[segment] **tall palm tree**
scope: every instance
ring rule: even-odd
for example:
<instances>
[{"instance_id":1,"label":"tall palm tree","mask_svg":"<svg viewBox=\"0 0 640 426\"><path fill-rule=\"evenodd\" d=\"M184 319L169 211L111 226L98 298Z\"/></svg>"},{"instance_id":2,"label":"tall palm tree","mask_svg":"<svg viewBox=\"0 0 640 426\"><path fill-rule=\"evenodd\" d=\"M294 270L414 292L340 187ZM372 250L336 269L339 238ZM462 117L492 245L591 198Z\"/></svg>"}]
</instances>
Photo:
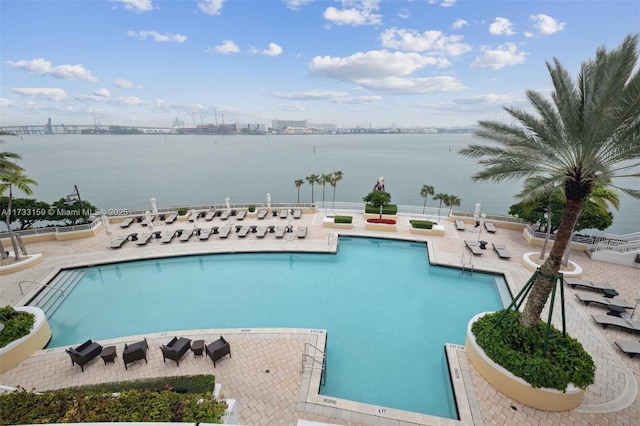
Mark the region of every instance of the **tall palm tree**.
<instances>
[{"instance_id":1,"label":"tall palm tree","mask_svg":"<svg viewBox=\"0 0 640 426\"><path fill-rule=\"evenodd\" d=\"M314 203L314 184L319 183L319 179L320 179L319 175L315 174L311 174L305 178L307 182L311 185L312 192L311 197L311 203Z\"/></svg>"},{"instance_id":2,"label":"tall palm tree","mask_svg":"<svg viewBox=\"0 0 640 426\"><path fill-rule=\"evenodd\" d=\"M300 203L300 189L304 182L304 180L300 179L294 181L294 183L297 189L297 202Z\"/></svg>"},{"instance_id":3,"label":"tall palm tree","mask_svg":"<svg viewBox=\"0 0 640 426\"><path fill-rule=\"evenodd\" d=\"M437 193L437 194L433 196L433 199L437 201L439 201L438 216L438 222L440 219L440 212L443 202L447 201L449 197L449 195L445 193Z\"/></svg>"},{"instance_id":4,"label":"tall palm tree","mask_svg":"<svg viewBox=\"0 0 640 426\"><path fill-rule=\"evenodd\" d=\"M324 206L325 198L325 190L326 184L330 182L333 176L332 174L321 174L319 182L322 186L322 198L323 204Z\"/></svg>"},{"instance_id":5,"label":"tall palm tree","mask_svg":"<svg viewBox=\"0 0 640 426\"><path fill-rule=\"evenodd\" d=\"M619 47L609 51L602 47L598 48L595 58L581 64L580 71L575 82L557 58L546 64L554 86L550 100L541 93L530 90L525 93L535 113L513 108L503 108L514 120L515 125L491 121L481 121L476 136L499 143L489 146L474 144L459 151L466 156L478 159L486 168L474 175L473 179L499 182L506 179L516 179L536 176L545 184L560 183L564 189L566 204L553 247L536 277L521 316L522 325L529 328L535 327L550 294L575 225L585 203L597 184L614 187L635 198L640 198L640 190L620 187L613 183L613 178L640 177L640 82L638 41L639 35L628 35Z\"/></svg>"},{"instance_id":6,"label":"tall palm tree","mask_svg":"<svg viewBox=\"0 0 640 426\"><path fill-rule=\"evenodd\" d=\"M450 195L444 200L445 206L446 204L449 208L450 206L449 215L451 215L454 206L460 206L461 202L460 198L454 195Z\"/></svg>"},{"instance_id":7,"label":"tall palm tree","mask_svg":"<svg viewBox=\"0 0 640 426\"><path fill-rule=\"evenodd\" d=\"M424 198L424 202L422 214L424 214L426 206L427 198L430 195L434 196L434 187L429 185L423 185L420 191L420 195Z\"/></svg>"},{"instance_id":8,"label":"tall palm tree","mask_svg":"<svg viewBox=\"0 0 640 426\"><path fill-rule=\"evenodd\" d=\"M9 152L0 152L0 180L2 180L6 177L10 177L23 170L22 168L16 164L16 160L22 159L18 154ZM8 257L0 239L0 258L5 259ZM10 227L8 227L8 231L13 242L13 235ZM8 134L3 132L2 134Z\"/></svg>"},{"instance_id":9,"label":"tall palm tree","mask_svg":"<svg viewBox=\"0 0 640 426\"><path fill-rule=\"evenodd\" d=\"M332 207L333 209L335 206L335 196L337 183L342 180L343 176L343 172L341 171L335 171L331 176L329 183L330 183L333 188L333 192Z\"/></svg>"},{"instance_id":10,"label":"tall palm tree","mask_svg":"<svg viewBox=\"0 0 640 426\"><path fill-rule=\"evenodd\" d=\"M30 185L37 185L37 182L23 174L19 169L12 174L7 174L1 177L0 178L0 194L2 194L8 190L8 202L6 216L5 214L6 225L9 231L10 236L16 261L20 259L20 255L16 239L15 234L11 228L11 216L13 192L14 187L28 195L32 195L33 192Z\"/></svg>"}]
</instances>

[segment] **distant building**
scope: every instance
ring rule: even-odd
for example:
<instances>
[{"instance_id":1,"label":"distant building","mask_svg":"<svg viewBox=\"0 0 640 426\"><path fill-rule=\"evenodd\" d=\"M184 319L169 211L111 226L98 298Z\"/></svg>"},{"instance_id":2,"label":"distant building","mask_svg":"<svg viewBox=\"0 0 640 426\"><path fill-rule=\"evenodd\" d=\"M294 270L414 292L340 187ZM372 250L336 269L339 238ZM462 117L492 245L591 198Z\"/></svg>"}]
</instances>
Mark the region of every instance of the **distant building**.
<instances>
[{"instance_id":1,"label":"distant building","mask_svg":"<svg viewBox=\"0 0 640 426\"><path fill-rule=\"evenodd\" d=\"M242 134L266 134L266 126L263 124L254 124L250 123L244 124L244 123L240 125L240 130Z\"/></svg>"},{"instance_id":2,"label":"distant building","mask_svg":"<svg viewBox=\"0 0 640 426\"><path fill-rule=\"evenodd\" d=\"M272 131L279 133L286 133L286 129L291 128L300 129L304 129L308 128L308 120L272 120Z\"/></svg>"}]
</instances>

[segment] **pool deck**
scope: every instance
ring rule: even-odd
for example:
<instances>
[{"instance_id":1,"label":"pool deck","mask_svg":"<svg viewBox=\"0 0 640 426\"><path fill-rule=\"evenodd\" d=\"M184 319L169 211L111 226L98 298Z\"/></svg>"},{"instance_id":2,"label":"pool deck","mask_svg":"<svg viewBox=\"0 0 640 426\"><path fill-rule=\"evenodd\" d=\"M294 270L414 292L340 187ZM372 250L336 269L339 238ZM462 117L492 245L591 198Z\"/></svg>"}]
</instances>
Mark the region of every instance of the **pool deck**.
<instances>
[{"instance_id":1,"label":"pool deck","mask_svg":"<svg viewBox=\"0 0 640 426\"><path fill-rule=\"evenodd\" d=\"M114 364L104 364L99 357L86 366L84 374L78 367L71 367L68 355L61 349L41 350L19 365L0 376L0 385L40 390L54 389L68 386L139 378L185 374L215 374L217 382L222 383L225 397L238 400L240 423L250 425L294 425L300 420L353 425L407 425L393 418L351 412L338 418L334 409L300 403L300 394L309 387L301 373L301 357L305 342L314 340L306 334L253 330L244 334L239 330L189 330L180 335L211 341L222 331L232 345L232 358L221 359L214 369L209 359L186 354L178 368L173 360L164 363L158 347L176 333L146 335L149 341L148 364L138 361L125 371L121 359L122 343L136 340L141 336L126 336L101 344L116 343L118 354ZM233 231L226 240L213 235L206 241L179 242L177 238L167 245L154 240L143 247L127 241L121 249L109 249L110 239L129 232L141 233L147 229L136 223L124 231L112 223L112 237L101 231L96 237L75 240L27 244L29 254L42 253L44 260L33 267L0 277L0 305L21 305L25 299L19 286L22 281L46 282L62 268L155 257L211 253L279 251L334 252L337 244L331 234L392 238L429 242L430 262L460 267L462 256L471 256L463 240L476 240L478 235L469 231L457 231L453 223L439 220L445 227L445 237L432 237L409 233L410 215L399 215L397 232L365 231L365 221L359 212L339 212L355 216L353 229L323 228L323 211L292 220L293 227L308 226L307 238L297 239L295 232L277 240L272 233L261 239L250 233L246 238L239 238ZM581 406L567 412L546 412L529 408L504 396L479 376L461 351L462 378L473 421L464 424L632 425L640 423L640 400L638 396L638 379L640 375L640 356L631 359L617 349L614 340L638 340L638 335L613 327L603 329L592 321L591 314L604 314L608 310L594 303L584 307L574 296L591 292L566 287L567 329L570 335L579 339L597 363L596 382L588 388ZM506 245L512 256L510 260L500 259L490 244L482 255L473 257L474 269L505 272L512 286L521 288L532 274L519 262L523 254L541 250L526 243L521 232L498 228L496 234L482 233L480 239ZM640 269L592 260L585 253L572 251L570 258L583 268L582 278L607 283L633 304L640 290ZM262 220L249 217L240 223L232 217L226 223L217 218L210 222L199 219L199 227L232 225L287 226L289 221L275 217ZM192 222L177 222L171 225L158 225L153 230L193 229ZM434 418L428 424L463 424L452 420ZM27 295L39 286L25 282L21 285Z\"/></svg>"}]
</instances>

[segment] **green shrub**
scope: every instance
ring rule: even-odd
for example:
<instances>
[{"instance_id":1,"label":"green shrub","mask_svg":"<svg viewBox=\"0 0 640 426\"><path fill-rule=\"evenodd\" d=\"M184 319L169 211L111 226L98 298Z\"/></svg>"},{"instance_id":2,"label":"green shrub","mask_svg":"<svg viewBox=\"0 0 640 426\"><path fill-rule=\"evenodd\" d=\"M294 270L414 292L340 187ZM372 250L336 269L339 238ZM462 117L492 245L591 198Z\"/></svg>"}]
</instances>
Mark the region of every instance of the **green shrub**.
<instances>
[{"instance_id":1,"label":"green shrub","mask_svg":"<svg viewBox=\"0 0 640 426\"><path fill-rule=\"evenodd\" d=\"M182 208L178 208L177 213L178 215L183 216L187 213L188 209L185 207L180 207Z\"/></svg>"},{"instance_id":2,"label":"green shrub","mask_svg":"<svg viewBox=\"0 0 640 426\"><path fill-rule=\"evenodd\" d=\"M80 391L88 393L108 393L119 392L124 390L135 389L141 390L146 389L158 392L170 388L179 393L204 393L213 391L215 383L215 376L211 375L195 375L193 376L176 376L141 379L129 381L104 383L94 385L90 385L68 388L72 391Z\"/></svg>"},{"instance_id":3,"label":"green shrub","mask_svg":"<svg viewBox=\"0 0 640 426\"><path fill-rule=\"evenodd\" d=\"M478 344L489 358L536 388L543 387L565 391L570 382L583 389L594 382L595 366L592 358L577 340L568 336L563 337L561 332L552 326L550 332L546 356L543 352L546 324L541 320L535 329L527 329L520 322L520 312L511 309L496 327L497 320L504 310L481 316L472 326L472 331Z\"/></svg>"},{"instance_id":4,"label":"green shrub","mask_svg":"<svg viewBox=\"0 0 640 426\"><path fill-rule=\"evenodd\" d=\"M342 216L335 216L334 219L334 223L342 223L351 224L352 222L352 216L348 216L344 215Z\"/></svg>"},{"instance_id":5,"label":"green shrub","mask_svg":"<svg viewBox=\"0 0 640 426\"><path fill-rule=\"evenodd\" d=\"M0 410L3 414L0 424L34 424L80 422L155 422L222 423L222 418L227 408L226 402L212 400L211 395L213 386L205 388L203 392L191 392L181 393L168 382L174 384L182 380L186 388L199 388L207 381L209 386L213 380L213 376L186 376L182 378L174 377L129 382L113 383L114 388L104 387L108 384L65 389L38 394L20 389L15 392L0 395ZM193 379L194 386L186 384ZM159 383L165 383L158 390Z\"/></svg>"},{"instance_id":6,"label":"green shrub","mask_svg":"<svg viewBox=\"0 0 640 426\"><path fill-rule=\"evenodd\" d=\"M5 328L0 333L0 348L4 347L8 344L29 334L35 323L35 317L32 313L21 311L17 311L11 306L8 305L0 309L0 321L4 324Z\"/></svg>"},{"instance_id":7,"label":"green shrub","mask_svg":"<svg viewBox=\"0 0 640 426\"><path fill-rule=\"evenodd\" d=\"M255 212L256 208L257 207L253 204L249 204L251 205L248 205L248 211L252 213Z\"/></svg>"},{"instance_id":8,"label":"green shrub","mask_svg":"<svg viewBox=\"0 0 640 426\"><path fill-rule=\"evenodd\" d=\"M391 215L396 215L398 210L397 205L393 204L389 204L384 206L383 205L382 214ZM379 214L380 212L380 208L379 206L377 207L370 204L366 204L365 207L365 213L370 214Z\"/></svg>"},{"instance_id":9,"label":"green shrub","mask_svg":"<svg viewBox=\"0 0 640 426\"><path fill-rule=\"evenodd\" d=\"M426 229L432 229L432 228L435 223L430 221L420 220L410 220L410 222L413 228Z\"/></svg>"}]
</instances>

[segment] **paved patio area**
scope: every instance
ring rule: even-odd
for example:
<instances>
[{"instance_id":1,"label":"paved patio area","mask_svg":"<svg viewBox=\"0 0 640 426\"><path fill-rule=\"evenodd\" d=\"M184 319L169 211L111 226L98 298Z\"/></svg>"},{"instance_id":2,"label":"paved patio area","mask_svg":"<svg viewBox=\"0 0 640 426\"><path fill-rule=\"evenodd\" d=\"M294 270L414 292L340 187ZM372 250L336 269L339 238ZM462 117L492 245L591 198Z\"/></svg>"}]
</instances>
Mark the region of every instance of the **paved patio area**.
<instances>
[{"instance_id":1,"label":"paved patio area","mask_svg":"<svg viewBox=\"0 0 640 426\"><path fill-rule=\"evenodd\" d=\"M125 371L119 356L114 364L104 364L99 357L83 372L71 367L68 356L62 349L42 350L10 371L0 375L0 384L45 390L80 384L145 377L201 373L215 374L217 382L222 382L225 396L238 400L241 423L251 425L295 425L299 419L338 424L400 425L399 421L382 416L352 414L338 418L332 410L309 406L299 403L304 380L300 372L300 359L306 337L274 333L252 333L244 335L237 331L228 331L234 358L221 360L214 370L210 360L186 354L178 368L174 362L163 363L158 346L167 340L163 335L148 336L150 347L148 364L138 362ZM253 233L243 240L233 233L224 241L213 234L207 242L194 240L182 243L175 239L169 245L153 241L143 247L127 242L120 250L109 249L110 237L103 232L93 238L27 244L29 254L42 253L45 260L31 268L0 277L0 305L22 305L25 300L18 283L27 295L40 287L25 281L46 282L62 268L127 260L191 254L252 251L294 251L335 252L335 239L330 236L339 234L397 238L427 242L430 247L430 260L435 263L460 267L462 255L470 257L463 240L477 238L477 234L456 230L454 224L441 220L446 229L446 237L427 237L409 233L409 215L400 215L396 233L366 231L362 215L356 212L340 212L354 215L354 227L348 231L322 227L323 213L307 214L292 222L293 226L308 226L308 233L305 239L294 238L295 233L276 240L272 234L258 240ZM472 424L631 425L640 424L640 404L638 396L638 378L640 374L640 356L632 359L620 353L613 340L637 340L638 336L614 327L603 329L594 323L590 315L606 313L606 309L597 305L584 306L573 295L587 290L567 288L567 332L580 340L597 363L596 383L588 388L582 404L570 412L551 413L528 408L506 397L487 383L462 359L465 366L464 385L473 416ZM513 256L508 260L502 259L490 248L473 259L475 270L502 271L516 288L521 288L532 274L519 262L524 253L539 251L538 247L527 245L520 232L499 228L495 234L482 234L482 240L505 244ZM640 291L640 269L591 260L585 253L571 252L571 259L583 268L582 278L607 282L620 293L620 297L634 302ZM242 222L235 222L232 216L230 224L239 225L287 225L287 221L277 218L264 219L247 218ZM217 330L191 330L188 337L209 340L217 337ZM190 222L177 222L171 225L160 224L154 230L168 230L194 227ZM136 340L136 335L114 340L120 355L123 342ZM217 218L212 223L200 219L199 226L221 226L226 223ZM112 223L113 238L126 232ZM433 424L462 424L444 419L434 419ZM128 231L141 233L145 228L135 223Z\"/></svg>"}]
</instances>

